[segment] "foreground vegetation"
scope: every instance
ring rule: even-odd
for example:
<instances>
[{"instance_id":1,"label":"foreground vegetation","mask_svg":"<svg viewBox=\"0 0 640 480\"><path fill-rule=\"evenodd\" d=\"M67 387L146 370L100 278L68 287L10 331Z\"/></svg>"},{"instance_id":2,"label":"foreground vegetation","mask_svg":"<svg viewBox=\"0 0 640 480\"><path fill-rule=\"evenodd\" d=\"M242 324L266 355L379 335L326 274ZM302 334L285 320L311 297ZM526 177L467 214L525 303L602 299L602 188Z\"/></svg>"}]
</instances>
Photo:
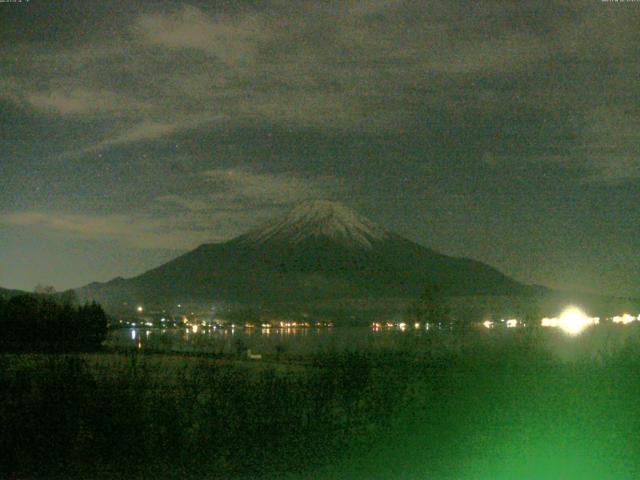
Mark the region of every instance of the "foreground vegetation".
<instances>
[{"instance_id":1,"label":"foreground vegetation","mask_svg":"<svg viewBox=\"0 0 640 480\"><path fill-rule=\"evenodd\" d=\"M65 354L5 354L0 357L0 476L22 478L281 478L430 478L438 479L563 478L636 478L640 467L639 421L637 401L640 396L640 350L631 345L591 361L562 364L546 353L534 336L523 333L506 336L490 344L466 342L458 349L423 349L419 356L411 349L316 354L298 367L185 357L129 353Z\"/></svg>"}]
</instances>

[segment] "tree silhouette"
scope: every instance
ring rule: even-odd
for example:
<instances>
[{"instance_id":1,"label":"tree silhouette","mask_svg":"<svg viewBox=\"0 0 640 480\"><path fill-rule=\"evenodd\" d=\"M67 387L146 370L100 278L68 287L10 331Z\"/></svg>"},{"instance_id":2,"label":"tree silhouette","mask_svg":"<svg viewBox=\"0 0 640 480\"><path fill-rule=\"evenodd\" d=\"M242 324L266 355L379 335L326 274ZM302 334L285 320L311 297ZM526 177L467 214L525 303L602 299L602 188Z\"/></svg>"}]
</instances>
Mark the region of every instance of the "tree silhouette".
<instances>
[{"instance_id":1,"label":"tree silhouette","mask_svg":"<svg viewBox=\"0 0 640 480\"><path fill-rule=\"evenodd\" d=\"M100 306L95 303L76 306L68 301L62 303L52 296L24 295L18 295L6 301L0 301L0 347L7 349L15 349L82 350L99 348L107 333L107 316Z\"/></svg>"},{"instance_id":2,"label":"tree silhouette","mask_svg":"<svg viewBox=\"0 0 640 480\"><path fill-rule=\"evenodd\" d=\"M55 288L53 286L47 285L37 284L34 289L34 293L36 294L43 295L53 295L57 292Z\"/></svg>"}]
</instances>

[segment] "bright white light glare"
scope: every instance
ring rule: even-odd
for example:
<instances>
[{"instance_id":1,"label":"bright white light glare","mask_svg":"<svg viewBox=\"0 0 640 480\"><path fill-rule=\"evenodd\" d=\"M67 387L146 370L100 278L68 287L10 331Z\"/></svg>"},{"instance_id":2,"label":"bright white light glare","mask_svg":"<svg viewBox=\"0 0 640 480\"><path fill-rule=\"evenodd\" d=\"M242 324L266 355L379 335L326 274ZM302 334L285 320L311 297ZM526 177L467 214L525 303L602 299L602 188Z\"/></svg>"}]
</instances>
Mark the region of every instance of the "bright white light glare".
<instances>
[{"instance_id":1,"label":"bright white light glare","mask_svg":"<svg viewBox=\"0 0 640 480\"><path fill-rule=\"evenodd\" d=\"M144 310L143 306L138 306L136 310L138 311L136 312L140 312L140 313L144 311Z\"/></svg>"},{"instance_id":2,"label":"bright white light glare","mask_svg":"<svg viewBox=\"0 0 640 480\"><path fill-rule=\"evenodd\" d=\"M506 324L507 328L513 328L517 327L518 323L517 319L508 319L507 321L506 319Z\"/></svg>"},{"instance_id":3,"label":"bright white light glare","mask_svg":"<svg viewBox=\"0 0 640 480\"><path fill-rule=\"evenodd\" d=\"M629 314L626 313L620 316L615 316L612 318L612 322L615 323L621 323L625 325L632 322L636 320L636 317L633 316ZM638 318L640 319L640 315Z\"/></svg>"},{"instance_id":4,"label":"bright white light glare","mask_svg":"<svg viewBox=\"0 0 640 480\"><path fill-rule=\"evenodd\" d=\"M485 328L489 329L493 327L493 322L489 320L486 320L482 323Z\"/></svg>"},{"instance_id":5,"label":"bright white light glare","mask_svg":"<svg viewBox=\"0 0 640 480\"><path fill-rule=\"evenodd\" d=\"M540 324L544 327L556 327L560 328L567 333L571 335L576 335L589 326L599 323L599 317L589 317L582 311L576 307L569 307L563 311L560 317L548 318L543 318Z\"/></svg>"},{"instance_id":6,"label":"bright white light glare","mask_svg":"<svg viewBox=\"0 0 640 480\"><path fill-rule=\"evenodd\" d=\"M193 333L197 333L198 331L198 326L197 324L193 324L191 328L192 328Z\"/></svg>"}]
</instances>

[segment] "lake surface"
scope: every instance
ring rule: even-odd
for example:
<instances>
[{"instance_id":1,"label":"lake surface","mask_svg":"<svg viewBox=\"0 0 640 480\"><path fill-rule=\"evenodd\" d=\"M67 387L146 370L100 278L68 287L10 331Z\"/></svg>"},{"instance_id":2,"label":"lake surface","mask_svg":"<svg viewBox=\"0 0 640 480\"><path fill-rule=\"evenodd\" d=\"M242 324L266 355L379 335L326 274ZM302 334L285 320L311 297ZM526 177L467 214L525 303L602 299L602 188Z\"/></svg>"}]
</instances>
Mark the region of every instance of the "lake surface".
<instances>
[{"instance_id":1,"label":"lake surface","mask_svg":"<svg viewBox=\"0 0 640 480\"><path fill-rule=\"evenodd\" d=\"M249 349L254 353L266 355L305 355L356 350L400 349L420 353L457 351L471 344L490 347L502 342L535 335L538 342L553 355L567 361L590 359L609 354L627 346L640 346L640 324L636 323L628 325L601 324L589 328L578 335L569 335L555 328L538 329L534 334L523 329L500 329L490 330L476 328L464 333L448 329L381 329L375 330L370 327L274 328L269 329L255 328L199 329L195 331L191 328L122 328L111 331L105 343L108 347L173 352L186 352L220 354L230 354Z\"/></svg>"}]
</instances>

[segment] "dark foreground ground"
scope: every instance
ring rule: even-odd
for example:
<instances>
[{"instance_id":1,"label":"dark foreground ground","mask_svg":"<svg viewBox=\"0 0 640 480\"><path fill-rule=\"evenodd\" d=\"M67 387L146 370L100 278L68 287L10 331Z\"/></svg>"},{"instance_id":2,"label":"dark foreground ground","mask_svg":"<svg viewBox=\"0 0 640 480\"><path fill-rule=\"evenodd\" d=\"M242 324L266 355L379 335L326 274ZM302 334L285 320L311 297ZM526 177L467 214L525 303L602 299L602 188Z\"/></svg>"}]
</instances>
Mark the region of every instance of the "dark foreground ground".
<instances>
[{"instance_id":1,"label":"dark foreground ground","mask_svg":"<svg viewBox=\"0 0 640 480\"><path fill-rule=\"evenodd\" d=\"M640 479L640 349L632 344L588 361L563 363L544 352L535 336L522 333L480 345L471 338L444 349L436 343L418 350L406 349L318 354L295 364L255 363L160 355L102 353L68 355L8 354L0 355L0 478L161 478L458 479Z\"/></svg>"}]
</instances>

